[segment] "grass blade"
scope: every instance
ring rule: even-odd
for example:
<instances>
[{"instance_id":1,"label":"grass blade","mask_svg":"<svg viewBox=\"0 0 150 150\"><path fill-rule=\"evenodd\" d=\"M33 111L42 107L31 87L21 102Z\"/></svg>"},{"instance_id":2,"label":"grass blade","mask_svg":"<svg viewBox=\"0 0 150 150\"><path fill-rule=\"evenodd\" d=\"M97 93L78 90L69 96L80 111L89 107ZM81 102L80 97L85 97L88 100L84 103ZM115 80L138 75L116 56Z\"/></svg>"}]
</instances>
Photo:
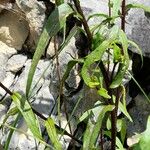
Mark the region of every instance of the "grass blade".
<instances>
[{"instance_id":1,"label":"grass blade","mask_svg":"<svg viewBox=\"0 0 150 150\"><path fill-rule=\"evenodd\" d=\"M26 97L28 98L30 90L32 83L33 77L38 63L48 43L50 38L56 35L65 24L66 20L66 17L72 13L73 11L69 5L67 4L63 4L59 6L52 12L52 13L49 17L47 22L42 33L37 46L35 53L33 57L32 63L30 68L27 81L26 92Z\"/></svg>"},{"instance_id":2,"label":"grass blade","mask_svg":"<svg viewBox=\"0 0 150 150\"><path fill-rule=\"evenodd\" d=\"M112 105L103 106L105 105L101 106L102 107L103 107L101 111L100 110L99 115L96 122L95 126L92 128L90 127L94 125L89 121L89 122L87 126L87 128L85 132L84 137L83 150L90 150L94 148L94 145L96 141L100 131L102 123L104 117L106 112L111 111L114 109L114 106Z\"/></svg>"},{"instance_id":3,"label":"grass blade","mask_svg":"<svg viewBox=\"0 0 150 150\"><path fill-rule=\"evenodd\" d=\"M17 93L15 93L11 96L13 101L21 113L25 120L27 124L27 125L35 137L36 138L40 141L42 140L42 138L41 134L38 120L33 112L31 107L30 106L30 105L26 99L26 98Z\"/></svg>"},{"instance_id":4,"label":"grass blade","mask_svg":"<svg viewBox=\"0 0 150 150\"><path fill-rule=\"evenodd\" d=\"M54 146L56 150L62 150L62 146L58 139L58 138L55 127L54 122L52 118L48 118L45 122L45 126L47 130L47 131L52 143Z\"/></svg>"}]
</instances>

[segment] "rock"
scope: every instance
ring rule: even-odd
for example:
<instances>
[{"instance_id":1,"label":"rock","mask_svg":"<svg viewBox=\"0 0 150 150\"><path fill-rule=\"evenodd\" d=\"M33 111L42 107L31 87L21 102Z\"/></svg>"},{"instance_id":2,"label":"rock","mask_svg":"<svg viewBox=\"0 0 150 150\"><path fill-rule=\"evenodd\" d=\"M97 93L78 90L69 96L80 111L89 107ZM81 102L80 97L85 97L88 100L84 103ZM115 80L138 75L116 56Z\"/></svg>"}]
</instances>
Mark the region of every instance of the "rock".
<instances>
[{"instance_id":1,"label":"rock","mask_svg":"<svg viewBox=\"0 0 150 150\"><path fill-rule=\"evenodd\" d=\"M12 8L12 4L8 2L10 1L8 0L1 0L0 3L0 14L2 10L7 9L11 9Z\"/></svg>"},{"instance_id":2,"label":"rock","mask_svg":"<svg viewBox=\"0 0 150 150\"><path fill-rule=\"evenodd\" d=\"M128 122L127 125L127 136L130 137L134 135L134 133L140 133L144 131L145 131L147 122L147 119L150 114L150 108L149 103L148 103L146 98L142 95L140 94L134 98L134 100L133 107L129 109L129 113L134 120L134 122Z\"/></svg>"},{"instance_id":3,"label":"rock","mask_svg":"<svg viewBox=\"0 0 150 150\"><path fill-rule=\"evenodd\" d=\"M29 31L28 23L25 19L24 17L20 17L20 16L19 12L17 15L17 13L13 13L7 10L6 10L2 13L4 14L0 14L0 41L4 42L5 43L9 46L14 48L18 50L21 50L22 46L24 43L28 35Z\"/></svg>"},{"instance_id":4,"label":"rock","mask_svg":"<svg viewBox=\"0 0 150 150\"><path fill-rule=\"evenodd\" d=\"M30 40L29 42L32 47L34 43L35 44L34 47L37 44L39 37L42 31L44 24L46 15L45 17L45 14L46 8L43 2L39 2L36 0L25 0L27 1L21 0L16 0L16 2L19 8L24 12L27 19L29 23L30 29Z\"/></svg>"},{"instance_id":5,"label":"rock","mask_svg":"<svg viewBox=\"0 0 150 150\"><path fill-rule=\"evenodd\" d=\"M59 88L60 84L59 77L59 75L61 79L64 74L67 68L67 65L70 60L73 60L73 56L75 58L79 57L77 55L77 50L75 46L75 38L72 38L70 42L60 53L58 57L59 63L59 65L57 69L57 64L56 59L54 60L52 65L51 68L52 69L51 76L50 91L51 93L54 97L54 99L58 99L57 98L59 94ZM69 86L71 86L71 88L76 88L78 85L80 79L77 77L79 77L76 73L75 68L72 73L72 75L70 75L70 76L67 80L68 87ZM58 71L59 69L59 73Z\"/></svg>"},{"instance_id":6,"label":"rock","mask_svg":"<svg viewBox=\"0 0 150 150\"><path fill-rule=\"evenodd\" d=\"M21 68L22 69L25 64L25 63L27 60L27 56L19 54L18 55L14 55L8 60L6 68L7 71L10 71L14 73L18 72Z\"/></svg>"},{"instance_id":7,"label":"rock","mask_svg":"<svg viewBox=\"0 0 150 150\"><path fill-rule=\"evenodd\" d=\"M32 103L32 105L35 109L36 110L46 117L50 117L49 116L52 112L54 105L55 107L55 102L52 95L51 94L49 90L49 86L47 84L51 81L46 80L45 82L38 93L36 94L34 99Z\"/></svg>"},{"instance_id":8,"label":"rock","mask_svg":"<svg viewBox=\"0 0 150 150\"><path fill-rule=\"evenodd\" d=\"M142 50L144 56L149 57L150 57L150 49L149 51L150 44L150 39L149 35L150 33L150 18L146 15L144 11L140 9L133 9L129 11L127 16L126 19L126 32L128 37L139 45ZM83 10L86 17L87 18L91 15L95 13L103 13L108 14L108 5L107 7L108 2L104 0L96 0L92 1L88 0L80 0L81 5ZM150 7L150 1L146 0L128 0L127 3L137 3L145 5ZM93 25L97 23L99 23L100 19L99 20L96 16L95 18L93 18L89 21L89 25ZM134 52L139 53L136 48L131 47L131 50ZM119 21L118 23L120 24Z\"/></svg>"},{"instance_id":9,"label":"rock","mask_svg":"<svg viewBox=\"0 0 150 150\"><path fill-rule=\"evenodd\" d=\"M127 145L130 147L134 146L133 145L138 143L139 141L139 136L138 135L134 135L134 136L128 138L127 141Z\"/></svg>"},{"instance_id":10,"label":"rock","mask_svg":"<svg viewBox=\"0 0 150 150\"><path fill-rule=\"evenodd\" d=\"M13 83L14 81L15 75L10 72L5 72L4 76L2 81L1 81L3 85L4 85L9 89ZM7 92L0 87L0 98L4 96L6 93Z\"/></svg>"},{"instance_id":11,"label":"rock","mask_svg":"<svg viewBox=\"0 0 150 150\"><path fill-rule=\"evenodd\" d=\"M17 53L17 50L14 48L12 48L8 46L4 43L1 41L0 42L0 49L1 47L0 51L0 55L5 55L7 57L6 62L8 58ZM1 62L0 65L2 64ZM1 59L0 58L0 60L1 60Z\"/></svg>"},{"instance_id":12,"label":"rock","mask_svg":"<svg viewBox=\"0 0 150 150\"><path fill-rule=\"evenodd\" d=\"M34 95L42 86L44 82L48 77L49 70L43 75L42 75L45 69L46 69L50 62L45 60L40 60L37 67L36 71L34 75L33 83L32 84L32 88L34 87L37 82L38 82L38 83L34 89L33 94ZM26 84L28 76L29 70L31 65L31 61L32 60L28 59L25 64L24 66L25 66L18 78L15 84L12 88L14 91L19 91L24 94L25 94ZM38 81L39 79L39 83Z\"/></svg>"},{"instance_id":13,"label":"rock","mask_svg":"<svg viewBox=\"0 0 150 150\"><path fill-rule=\"evenodd\" d=\"M46 52L46 56L47 58L51 58L55 55L54 42L53 37L49 44Z\"/></svg>"},{"instance_id":14,"label":"rock","mask_svg":"<svg viewBox=\"0 0 150 150\"><path fill-rule=\"evenodd\" d=\"M4 123L3 122L3 120L7 112L7 107L5 105L1 104L0 105L0 124Z\"/></svg>"},{"instance_id":15,"label":"rock","mask_svg":"<svg viewBox=\"0 0 150 150\"><path fill-rule=\"evenodd\" d=\"M150 18L146 17L145 12L143 10L139 9L133 9L131 10L130 10L128 15L127 17L126 32L129 38L138 44L139 46L142 50L144 56L149 57L150 57L150 48L149 50L150 44L150 35L149 37L150 31ZM135 2L145 5L150 7L150 1L142 0L136 0ZM136 48L131 47L131 50L134 52L139 53Z\"/></svg>"},{"instance_id":16,"label":"rock","mask_svg":"<svg viewBox=\"0 0 150 150\"><path fill-rule=\"evenodd\" d=\"M0 41L0 49L1 47L0 52L0 82L1 82L5 79L6 75L6 65L9 58L10 57L15 54L17 53L16 49L9 47L4 43Z\"/></svg>"}]
</instances>

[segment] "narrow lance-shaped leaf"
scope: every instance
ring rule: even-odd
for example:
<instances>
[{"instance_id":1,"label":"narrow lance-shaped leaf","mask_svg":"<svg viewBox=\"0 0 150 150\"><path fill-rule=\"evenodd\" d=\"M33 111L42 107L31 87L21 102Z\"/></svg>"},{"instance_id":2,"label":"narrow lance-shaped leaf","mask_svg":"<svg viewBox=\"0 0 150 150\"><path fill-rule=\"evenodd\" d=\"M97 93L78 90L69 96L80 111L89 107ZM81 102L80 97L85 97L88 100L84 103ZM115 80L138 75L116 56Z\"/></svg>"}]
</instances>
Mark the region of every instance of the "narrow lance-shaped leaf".
<instances>
[{"instance_id":1,"label":"narrow lance-shaped leaf","mask_svg":"<svg viewBox=\"0 0 150 150\"><path fill-rule=\"evenodd\" d=\"M62 150L62 146L58 139L58 138L55 127L54 122L52 118L48 118L45 122L45 126L47 130L47 131L52 143L54 146L56 150Z\"/></svg>"},{"instance_id":2,"label":"narrow lance-shaped leaf","mask_svg":"<svg viewBox=\"0 0 150 150\"><path fill-rule=\"evenodd\" d=\"M40 142L42 139L42 138L41 134L38 120L33 112L31 107L29 103L28 102L25 97L22 97L19 93L15 93L12 95L12 99L15 104L21 113L27 124L27 125L35 137L35 138L39 139Z\"/></svg>"},{"instance_id":3,"label":"narrow lance-shaped leaf","mask_svg":"<svg viewBox=\"0 0 150 150\"><path fill-rule=\"evenodd\" d=\"M15 131L11 129L9 132L7 139L7 140L4 146L4 150L8 150L11 139L14 132ZM20 119L21 115L21 113L19 112L15 120L12 125L14 127L16 127L19 119Z\"/></svg>"},{"instance_id":4,"label":"narrow lance-shaped leaf","mask_svg":"<svg viewBox=\"0 0 150 150\"><path fill-rule=\"evenodd\" d=\"M104 41L99 47L88 55L86 59L82 68L82 69L81 73L85 83L89 86L90 86L91 81L92 83L90 75L88 71L89 67L90 69L90 65L91 65L95 62L101 60L102 57L107 48L109 47L110 43L109 41Z\"/></svg>"},{"instance_id":5,"label":"narrow lance-shaped leaf","mask_svg":"<svg viewBox=\"0 0 150 150\"><path fill-rule=\"evenodd\" d=\"M138 45L134 42L130 40L128 40L129 44L130 44L135 47L138 53L140 54L141 60L142 64L141 62L141 68L143 65L143 56L142 51Z\"/></svg>"},{"instance_id":6,"label":"narrow lance-shaped leaf","mask_svg":"<svg viewBox=\"0 0 150 150\"><path fill-rule=\"evenodd\" d=\"M121 30L120 29L119 36L119 40L122 46L123 60L120 64L119 67L118 71L112 82L110 86L110 88L116 88L122 84L122 81L127 70L128 70L129 64L128 48L128 40L126 34Z\"/></svg>"},{"instance_id":7,"label":"narrow lance-shaped leaf","mask_svg":"<svg viewBox=\"0 0 150 150\"><path fill-rule=\"evenodd\" d=\"M56 8L49 17L47 21L43 31L41 35L35 52L33 58L31 66L29 71L27 83L26 90L26 97L28 98L32 82L33 78L38 62L40 59L48 43L50 38L56 35L61 28L65 25L66 17L72 13L73 13L73 11L69 5L65 3Z\"/></svg>"},{"instance_id":8,"label":"narrow lance-shaped leaf","mask_svg":"<svg viewBox=\"0 0 150 150\"><path fill-rule=\"evenodd\" d=\"M112 15L113 16L117 16L120 9L121 3L123 1L119 0L114 0L111 2L113 2Z\"/></svg>"},{"instance_id":9,"label":"narrow lance-shaped leaf","mask_svg":"<svg viewBox=\"0 0 150 150\"><path fill-rule=\"evenodd\" d=\"M150 13L150 7L146 6L145 5L136 3L131 3L133 4L128 4L126 7L127 10L130 10L132 8L136 8L143 9L145 11Z\"/></svg>"},{"instance_id":10,"label":"narrow lance-shaped leaf","mask_svg":"<svg viewBox=\"0 0 150 150\"><path fill-rule=\"evenodd\" d=\"M84 64L81 71L81 74L85 83L86 84L90 87L92 81L91 80L91 76L89 72L89 69L93 63L94 64L97 61L101 61L102 57L104 53L110 46L113 41L116 40L117 36L118 38L118 31L119 31L117 26L114 26L110 31L108 38L108 40L103 41L98 47L87 56L84 62Z\"/></svg>"},{"instance_id":11,"label":"narrow lance-shaped leaf","mask_svg":"<svg viewBox=\"0 0 150 150\"><path fill-rule=\"evenodd\" d=\"M17 107L14 107L10 109L9 110L5 116L5 119L4 117L2 125L0 125L0 130L3 126L4 123L5 125L5 123L10 116L12 116L16 115L19 111Z\"/></svg>"},{"instance_id":12,"label":"narrow lance-shaped leaf","mask_svg":"<svg viewBox=\"0 0 150 150\"><path fill-rule=\"evenodd\" d=\"M103 107L101 111L100 110L99 115L96 121L96 123L94 127L92 128L91 129L92 124L89 122L88 126L87 124L87 129L86 129L84 137L83 150L90 150L94 148L94 145L99 134L101 128L102 122L106 112L111 111L115 108L114 107L113 105L109 105L105 106L101 106Z\"/></svg>"}]
</instances>

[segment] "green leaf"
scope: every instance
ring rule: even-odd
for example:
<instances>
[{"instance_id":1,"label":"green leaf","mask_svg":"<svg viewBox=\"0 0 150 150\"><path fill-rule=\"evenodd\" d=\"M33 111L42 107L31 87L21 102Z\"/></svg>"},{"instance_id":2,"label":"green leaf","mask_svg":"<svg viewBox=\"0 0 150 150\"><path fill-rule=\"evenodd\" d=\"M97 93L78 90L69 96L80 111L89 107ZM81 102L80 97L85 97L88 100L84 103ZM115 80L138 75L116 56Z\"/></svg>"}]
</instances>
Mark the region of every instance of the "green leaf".
<instances>
[{"instance_id":1,"label":"green leaf","mask_svg":"<svg viewBox=\"0 0 150 150\"><path fill-rule=\"evenodd\" d=\"M48 19L41 35L35 52L33 58L31 66L29 72L27 81L26 92L26 96L28 99L30 90L32 83L33 77L38 63L48 43L50 38L56 35L65 24L66 20L66 16L67 18L73 11L69 5L65 3L61 5L55 8L55 9L51 14Z\"/></svg>"},{"instance_id":2,"label":"green leaf","mask_svg":"<svg viewBox=\"0 0 150 150\"><path fill-rule=\"evenodd\" d=\"M139 55L140 53L141 61L142 61L141 68L143 65L143 56L142 51L136 43L130 40L128 40L129 44L133 45L138 51Z\"/></svg>"},{"instance_id":3,"label":"green leaf","mask_svg":"<svg viewBox=\"0 0 150 150\"><path fill-rule=\"evenodd\" d=\"M55 0L55 4L58 6L64 3L64 0Z\"/></svg>"},{"instance_id":4,"label":"green leaf","mask_svg":"<svg viewBox=\"0 0 150 150\"><path fill-rule=\"evenodd\" d=\"M105 88L101 88L98 90L98 94L103 97L107 99L110 99L111 97L108 93L108 92Z\"/></svg>"},{"instance_id":5,"label":"green leaf","mask_svg":"<svg viewBox=\"0 0 150 150\"><path fill-rule=\"evenodd\" d=\"M13 134L14 130L10 129L10 131L7 138L6 142L4 146L4 150L8 150L11 139L11 138ZM13 123L12 127L16 127L17 124L19 119L21 118L21 113L19 112L14 122Z\"/></svg>"},{"instance_id":6,"label":"green leaf","mask_svg":"<svg viewBox=\"0 0 150 150\"><path fill-rule=\"evenodd\" d=\"M123 146L125 141L126 135L126 130L127 128L126 121L123 117L122 121L122 125L120 133L121 139L121 140L123 144Z\"/></svg>"},{"instance_id":7,"label":"green leaf","mask_svg":"<svg viewBox=\"0 0 150 150\"><path fill-rule=\"evenodd\" d=\"M126 71L126 67L122 62L119 66L119 68L117 74L114 78L110 86L110 88L114 89L115 88L119 87L122 83L122 81L124 77Z\"/></svg>"},{"instance_id":8,"label":"green leaf","mask_svg":"<svg viewBox=\"0 0 150 150\"><path fill-rule=\"evenodd\" d=\"M149 150L150 148L149 144L150 142L150 117L149 115L147 123L147 127L145 131L141 134L140 139L138 143L134 145L133 150Z\"/></svg>"},{"instance_id":9,"label":"green leaf","mask_svg":"<svg viewBox=\"0 0 150 150\"><path fill-rule=\"evenodd\" d=\"M125 105L124 105L120 102L119 101L119 106L118 106L120 111L132 122L133 122L133 121L127 110Z\"/></svg>"},{"instance_id":10,"label":"green leaf","mask_svg":"<svg viewBox=\"0 0 150 150\"><path fill-rule=\"evenodd\" d=\"M47 131L52 143L54 146L56 150L62 150L62 146L58 139L58 137L56 131L54 122L52 118L48 118L45 122L45 126L47 130Z\"/></svg>"},{"instance_id":11,"label":"green leaf","mask_svg":"<svg viewBox=\"0 0 150 150\"><path fill-rule=\"evenodd\" d=\"M123 146L123 145L118 137L116 137L116 146L118 147L117 150L125 150Z\"/></svg>"},{"instance_id":12,"label":"green leaf","mask_svg":"<svg viewBox=\"0 0 150 150\"><path fill-rule=\"evenodd\" d=\"M93 51L87 56L84 62L84 64L81 71L81 74L86 85L88 85L90 88L90 84L88 84L92 82L91 80L91 76L89 72L89 68L91 68L91 65L95 63L97 61L101 61L103 55L105 51L109 48L113 41L117 39L118 35L119 28L116 26L115 26L111 28L110 31L109 36L108 34L108 39L104 41Z\"/></svg>"},{"instance_id":13,"label":"green leaf","mask_svg":"<svg viewBox=\"0 0 150 150\"><path fill-rule=\"evenodd\" d=\"M132 8L138 8L142 9L146 12L149 12L150 14L150 7L146 6L142 4L134 3L126 5L126 9L129 10Z\"/></svg>"},{"instance_id":14,"label":"green leaf","mask_svg":"<svg viewBox=\"0 0 150 150\"><path fill-rule=\"evenodd\" d=\"M65 40L61 45L59 49L58 48L58 53L59 53L67 46L71 39L73 37L77 34L79 30L80 30L78 26L74 26L69 33L69 34Z\"/></svg>"},{"instance_id":15,"label":"green leaf","mask_svg":"<svg viewBox=\"0 0 150 150\"><path fill-rule=\"evenodd\" d=\"M35 138L37 138L40 142L42 139L42 138L41 134L38 120L33 112L31 107L27 100L26 99L26 98L17 93L13 93L12 97L11 95L13 101L21 113L27 124L27 125L33 134Z\"/></svg>"},{"instance_id":16,"label":"green leaf","mask_svg":"<svg viewBox=\"0 0 150 150\"><path fill-rule=\"evenodd\" d=\"M14 107L10 109L5 116L5 117L1 126L0 125L0 130L2 127L4 123L5 125L5 123L10 116L16 115L19 111L17 107Z\"/></svg>"},{"instance_id":17,"label":"green leaf","mask_svg":"<svg viewBox=\"0 0 150 150\"><path fill-rule=\"evenodd\" d=\"M116 146L118 147L117 150L125 150L123 146L123 145L118 137L116 137ZM111 138L111 132L109 131L104 131L104 134L110 138Z\"/></svg>"},{"instance_id":18,"label":"green leaf","mask_svg":"<svg viewBox=\"0 0 150 150\"><path fill-rule=\"evenodd\" d=\"M109 41L104 41L101 45L92 52L87 56L83 66L82 69L81 74L84 80L85 84L87 84L89 87L90 85L89 83L93 82L91 80L90 73L89 75L88 70L93 63L99 60L101 60L102 57L107 48L109 47L110 43Z\"/></svg>"},{"instance_id":19,"label":"green leaf","mask_svg":"<svg viewBox=\"0 0 150 150\"><path fill-rule=\"evenodd\" d=\"M113 46L113 50L114 54L113 52L114 56L114 60L115 64L117 62L122 62L122 57L121 50L115 43Z\"/></svg>"},{"instance_id":20,"label":"green leaf","mask_svg":"<svg viewBox=\"0 0 150 150\"><path fill-rule=\"evenodd\" d=\"M83 115L79 118L79 122L81 122L85 120L86 118L90 117L93 113L92 114L92 109L90 109L88 110L82 114Z\"/></svg>"},{"instance_id":21,"label":"green leaf","mask_svg":"<svg viewBox=\"0 0 150 150\"><path fill-rule=\"evenodd\" d=\"M106 112L111 111L114 109L114 106L112 105L103 106L105 105L101 106L103 107L101 111L99 113L96 123L93 128L90 126L93 126L89 120L89 122L87 126L87 128L85 132L84 137L83 150L90 150L94 148L94 145L96 141L100 131L102 123L104 117Z\"/></svg>"},{"instance_id":22,"label":"green leaf","mask_svg":"<svg viewBox=\"0 0 150 150\"><path fill-rule=\"evenodd\" d=\"M112 16L117 16L119 13L120 8L121 4L122 1L120 0L112 0L113 5L112 10Z\"/></svg>"},{"instance_id":23,"label":"green leaf","mask_svg":"<svg viewBox=\"0 0 150 150\"><path fill-rule=\"evenodd\" d=\"M148 103L150 103L150 99L140 85L129 71L128 72L128 73L131 77L140 90L142 92Z\"/></svg>"},{"instance_id":24,"label":"green leaf","mask_svg":"<svg viewBox=\"0 0 150 150\"><path fill-rule=\"evenodd\" d=\"M129 61L128 48L128 40L126 35L121 29L119 32L119 42L121 43L122 47L123 59L122 63L120 63L118 71L112 82L110 86L110 88L115 88L119 87L122 83L122 81L126 72L128 69L129 65Z\"/></svg>"},{"instance_id":25,"label":"green leaf","mask_svg":"<svg viewBox=\"0 0 150 150\"><path fill-rule=\"evenodd\" d=\"M87 20L88 21L92 18L98 17L111 18L106 14L100 13L96 13L91 15L90 15Z\"/></svg>"},{"instance_id":26,"label":"green leaf","mask_svg":"<svg viewBox=\"0 0 150 150\"><path fill-rule=\"evenodd\" d=\"M74 59L70 61L69 61L67 65L67 68L62 78L62 82L66 82L65 81L68 77L70 73L70 72L74 66L78 63L82 63L85 61L82 59Z\"/></svg>"}]
</instances>

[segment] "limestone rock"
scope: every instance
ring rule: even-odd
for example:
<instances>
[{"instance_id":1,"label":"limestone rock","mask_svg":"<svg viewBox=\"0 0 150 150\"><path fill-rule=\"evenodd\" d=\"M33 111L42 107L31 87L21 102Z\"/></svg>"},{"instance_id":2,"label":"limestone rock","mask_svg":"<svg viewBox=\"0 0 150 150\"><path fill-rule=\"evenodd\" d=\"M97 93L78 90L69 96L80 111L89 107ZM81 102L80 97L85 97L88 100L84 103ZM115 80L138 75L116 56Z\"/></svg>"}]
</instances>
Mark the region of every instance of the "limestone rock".
<instances>
[{"instance_id":1,"label":"limestone rock","mask_svg":"<svg viewBox=\"0 0 150 150\"><path fill-rule=\"evenodd\" d=\"M129 138L130 137L134 135L134 133L140 133L144 131L145 131L147 122L147 119L150 114L150 108L149 104L146 99L143 95L140 94L136 97L135 97L133 106L130 110L129 108L129 113L134 120L134 122L133 123L129 122L128 121L127 128L128 126L127 130L127 134Z\"/></svg>"},{"instance_id":2,"label":"limestone rock","mask_svg":"<svg viewBox=\"0 0 150 150\"><path fill-rule=\"evenodd\" d=\"M6 68L7 71L10 71L14 73L18 72L25 64L25 63L27 60L27 56L26 56L19 54L18 55L14 55L8 60Z\"/></svg>"},{"instance_id":3,"label":"limestone rock","mask_svg":"<svg viewBox=\"0 0 150 150\"><path fill-rule=\"evenodd\" d=\"M16 0L16 2L19 8L24 12L27 19L29 23L30 29L30 41L29 41L31 45L34 44L36 45L38 41L40 35L42 31L45 20L45 12L46 8L43 2L39 2L36 0Z\"/></svg>"},{"instance_id":4,"label":"limestone rock","mask_svg":"<svg viewBox=\"0 0 150 150\"><path fill-rule=\"evenodd\" d=\"M6 73L2 75L4 76L2 81L1 81L3 84L4 85L8 88L10 88L14 81L15 75L10 72L4 72ZM5 92L0 86L0 98L6 94L6 90Z\"/></svg>"},{"instance_id":5,"label":"limestone rock","mask_svg":"<svg viewBox=\"0 0 150 150\"><path fill-rule=\"evenodd\" d=\"M5 10L3 14L0 14L0 41L1 41L7 44L7 45L16 49L19 50L23 47L22 46L24 43L28 35L29 31L29 29L27 21L24 19L26 18L20 17L20 13L19 15L16 13L12 13L11 11Z\"/></svg>"},{"instance_id":6,"label":"limestone rock","mask_svg":"<svg viewBox=\"0 0 150 150\"><path fill-rule=\"evenodd\" d=\"M59 66L57 66L56 59L54 60L51 68L52 68L51 76L50 91L51 93L54 97L54 99L58 99L57 98L59 91L60 82L59 79L59 75L62 79L62 77L65 72L67 68L67 65L70 60L73 60L73 58L77 58L78 57L77 54L77 50L75 46L75 38L72 38L70 42L60 53L58 57L59 62ZM78 77L77 72L75 70L77 69L74 69L72 73L69 77L67 81L68 86L72 87L70 88L75 88L77 87L80 80ZM59 73L58 71L59 69Z\"/></svg>"},{"instance_id":7,"label":"limestone rock","mask_svg":"<svg viewBox=\"0 0 150 150\"><path fill-rule=\"evenodd\" d=\"M0 42L0 55L4 55L8 58L6 60L13 55L17 53L17 50L14 48L12 48L8 46L4 43L1 41ZM0 65L2 64L1 62Z\"/></svg>"},{"instance_id":8,"label":"limestone rock","mask_svg":"<svg viewBox=\"0 0 150 150\"><path fill-rule=\"evenodd\" d=\"M35 71L32 87L34 87L37 82L38 82L38 83L35 88L34 91L33 95L41 88L44 82L44 79L45 81L47 77L48 79L47 75L48 77L48 73L46 73L43 75L42 75L44 71L47 67L49 63L49 61L40 60L37 67L36 72ZM24 94L25 94L26 84L29 71L31 65L31 61L32 60L28 59L25 64L24 66L25 66L17 80L13 88L14 89L12 90L19 91ZM39 79L39 83L38 81Z\"/></svg>"},{"instance_id":9,"label":"limestone rock","mask_svg":"<svg viewBox=\"0 0 150 150\"><path fill-rule=\"evenodd\" d=\"M16 49L9 47L4 43L0 41L0 82L1 82L5 79L6 75L6 65L9 58L10 57L15 54L17 53Z\"/></svg>"},{"instance_id":10,"label":"limestone rock","mask_svg":"<svg viewBox=\"0 0 150 150\"><path fill-rule=\"evenodd\" d=\"M144 56L150 57L150 48L149 50L150 44L150 36L149 38L150 32L150 19L147 14L146 16L144 11L140 9L131 9L128 13L127 17L126 18L126 32L128 37L139 45L142 50ZM108 14L108 1L102 0L93 0L95 1L87 0L80 0L81 5L85 14L86 18L90 15L94 14L95 13L104 13ZM145 5L150 7L150 1L146 0L128 0L127 3L136 3ZM99 19L97 18L93 18L89 21L89 25L93 25L99 22ZM131 47L131 50L137 53L138 52L135 48ZM117 23L120 24L120 22Z\"/></svg>"},{"instance_id":11,"label":"limestone rock","mask_svg":"<svg viewBox=\"0 0 150 150\"><path fill-rule=\"evenodd\" d=\"M49 117L49 115L52 111L53 108L55 104L55 102L52 95L51 94L49 90L49 88L47 84L47 83L51 82L47 80L46 82L45 80L45 82L40 90L36 95L32 103L32 106L39 112L46 117Z\"/></svg>"}]
</instances>

